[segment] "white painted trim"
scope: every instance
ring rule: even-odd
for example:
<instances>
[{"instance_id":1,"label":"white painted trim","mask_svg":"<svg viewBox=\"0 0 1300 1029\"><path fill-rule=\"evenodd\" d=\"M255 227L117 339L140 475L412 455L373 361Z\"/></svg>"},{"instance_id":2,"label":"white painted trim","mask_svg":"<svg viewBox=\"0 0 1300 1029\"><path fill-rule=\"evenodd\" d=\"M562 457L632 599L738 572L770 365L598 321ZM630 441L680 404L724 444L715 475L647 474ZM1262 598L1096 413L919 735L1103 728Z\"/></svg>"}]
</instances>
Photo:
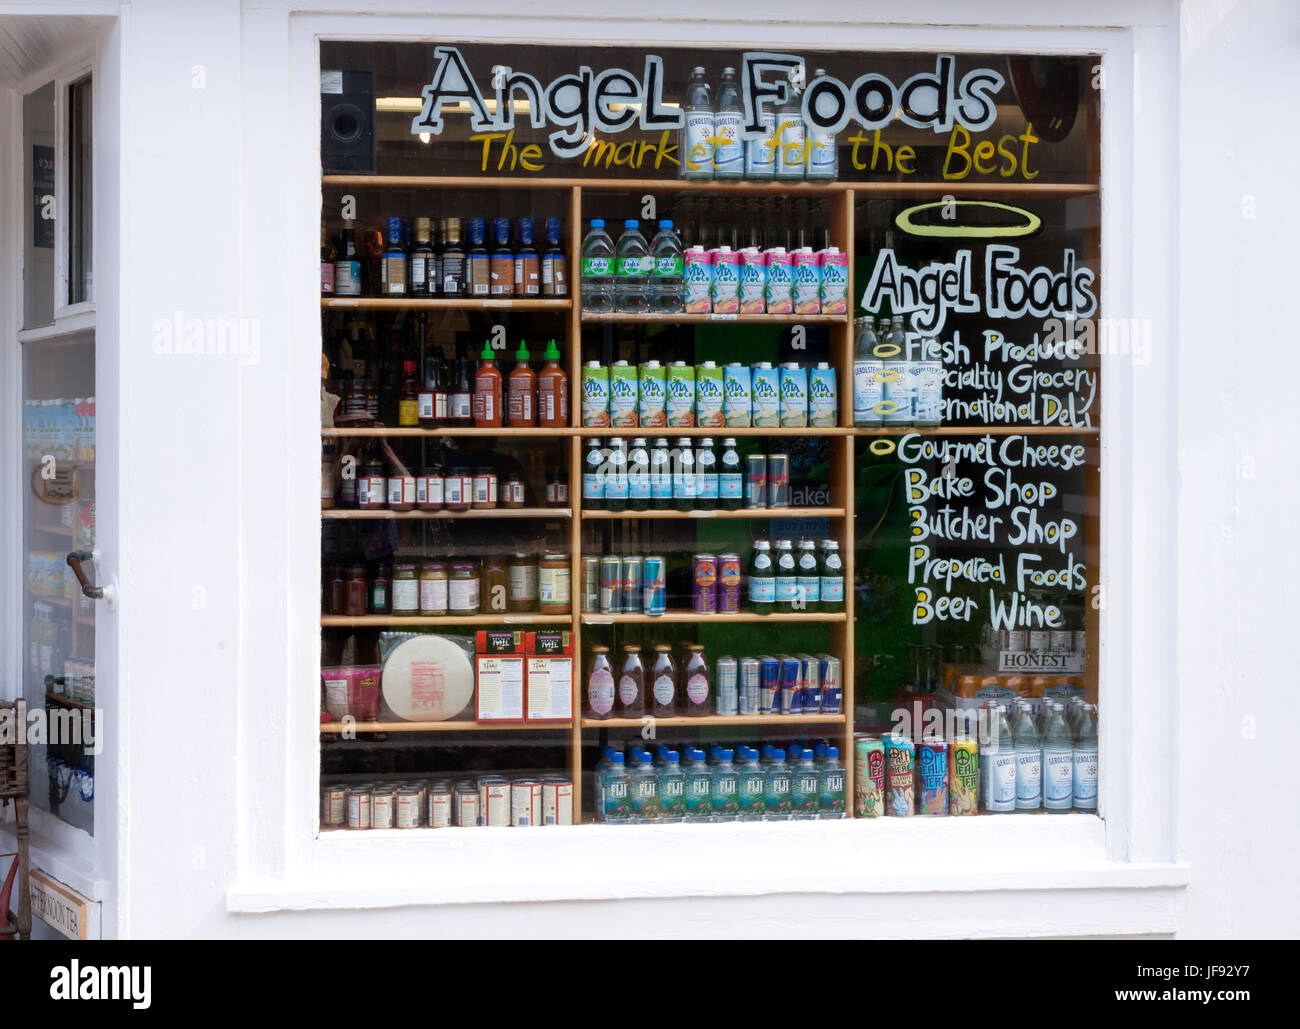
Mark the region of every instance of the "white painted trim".
<instances>
[{"instance_id":1,"label":"white painted trim","mask_svg":"<svg viewBox=\"0 0 1300 1029\"><path fill-rule=\"evenodd\" d=\"M80 334L94 331L96 323L95 313L93 305L78 305L76 310L68 309L66 313L48 325L18 330L16 336L19 343L24 345L54 341Z\"/></svg>"}]
</instances>

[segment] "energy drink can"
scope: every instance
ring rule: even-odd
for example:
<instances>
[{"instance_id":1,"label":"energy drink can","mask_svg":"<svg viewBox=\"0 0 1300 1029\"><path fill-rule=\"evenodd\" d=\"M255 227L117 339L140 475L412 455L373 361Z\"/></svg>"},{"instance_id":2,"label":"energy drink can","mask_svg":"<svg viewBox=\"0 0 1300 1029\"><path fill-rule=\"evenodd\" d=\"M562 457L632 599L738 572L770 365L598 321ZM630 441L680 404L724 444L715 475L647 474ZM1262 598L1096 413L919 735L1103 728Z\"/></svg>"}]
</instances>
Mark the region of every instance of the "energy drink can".
<instances>
[{"instance_id":1,"label":"energy drink can","mask_svg":"<svg viewBox=\"0 0 1300 1029\"><path fill-rule=\"evenodd\" d=\"M698 614L712 614L717 612L718 590L718 565L716 556L711 554L698 554L693 557L692 566L692 609Z\"/></svg>"},{"instance_id":2,"label":"energy drink can","mask_svg":"<svg viewBox=\"0 0 1300 1029\"><path fill-rule=\"evenodd\" d=\"M915 748L912 740L901 733L892 733L884 738L886 757L886 783L887 813L894 816L909 817L915 813Z\"/></svg>"},{"instance_id":3,"label":"energy drink can","mask_svg":"<svg viewBox=\"0 0 1300 1029\"><path fill-rule=\"evenodd\" d=\"M738 713L745 715L759 714L760 709L761 681L761 661L756 657L743 657L739 663L739 680Z\"/></svg>"},{"instance_id":4,"label":"energy drink can","mask_svg":"<svg viewBox=\"0 0 1300 1029\"><path fill-rule=\"evenodd\" d=\"M601 567L600 558L593 555L588 555L582 557L582 610L588 612L595 612L599 610L601 597L600 588Z\"/></svg>"},{"instance_id":5,"label":"energy drink can","mask_svg":"<svg viewBox=\"0 0 1300 1029\"><path fill-rule=\"evenodd\" d=\"M718 658L715 665L715 676L714 680L716 711L717 715L737 715L739 711L739 700L740 690L738 662L735 657L727 655Z\"/></svg>"},{"instance_id":6,"label":"energy drink can","mask_svg":"<svg viewBox=\"0 0 1300 1029\"><path fill-rule=\"evenodd\" d=\"M621 610L625 613L640 613L642 606L642 577L643 559L639 556L628 556L621 559L621 567L620 585L621 599Z\"/></svg>"},{"instance_id":7,"label":"energy drink can","mask_svg":"<svg viewBox=\"0 0 1300 1029\"><path fill-rule=\"evenodd\" d=\"M600 559L600 612L604 614L620 613L622 596L621 586L622 560L619 556L605 556Z\"/></svg>"},{"instance_id":8,"label":"energy drink can","mask_svg":"<svg viewBox=\"0 0 1300 1029\"><path fill-rule=\"evenodd\" d=\"M827 714L841 714L842 698L842 676L840 659L830 655L819 655L819 672L821 683L821 712Z\"/></svg>"},{"instance_id":9,"label":"energy drink can","mask_svg":"<svg viewBox=\"0 0 1300 1029\"><path fill-rule=\"evenodd\" d=\"M745 493L745 508L756 509L768 507L767 494L767 455L759 454L751 454L746 457Z\"/></svg>"},{"instance_id":10,"label":"energy drink can","mask_svg":"<svg viewBox=\"0 0 1300 1029\"><path fill-rule=\"evenodd\" d=\"M780 709L781 662L776 658L764 655L759 657L760 667L760 683L758 709L757 714L771 714L778 713Z\"/></svg>"},{"instance_id":11,"label":"energy drink can","mask_svg":"<svg viewBox=\"0 0 1300 1029\"><path fill-rule=\"evenodd\" d=\"M740 554L729 553L718 556L717 589L717 612L722 613L739 613L741 609L741 590L743 574L743 567Z\"/></svg>"},{"instance_id":12,"label":"energy drink can","mask_svg":"<svg viewBox=\"0 0 1300 1029\"><path fill-rule=\"evenodd\" d=\"M798 656L800 661L801 699L800 709L804 713L815 713L821 711L821 685L819 660L811 655L803 654Z\"/></svg>"},{"instance_id":13,"label":"energy drink can","mask_svg":"<svg viewBox=\"0 0 1300 1029\"><path fill-rule=\"evenodd\" d=\"M884 743L878 738L861 736L854 739L854 816L859 817L879 817L885 814L884 802L886 781Z\"/></svg>"},{"instance_id":14,"label":"energy drink can","mask_svg":"<svg viewBox=\"0 0 1300 1029\"><path fill-rule=\"evenodd\" d=\"M949 778L949 811L951 815L973 815L978 813L979 781L979 766L976 740L968 734L958 734L950 745L948 766Z\"/></svg>"},{"instance_id":15,"label":"energy drink can","mask_svg":"<svg viewBox=\"0 0 1300 1029\"><path fill-rule=\"evenodd\" d=\"M643 606L644 613L650 615L663 615L666 609L666 573L665 558L661 556L646 556L643 562L642 586Z\"/></svg>"},{"instance_id":16,"label":"energy drink can","mask_svg":"<svg viewBox=\"0 0 1300 1029\"><path fill-rule=\"evenodd\" d=\"M802 714L802 692L801 663L798 658L783 655L780 659L779 702L779 714Z\"/></svg>"},{"instance_id":17,"label":"energy drink can","mask_svg":"<svg viewBox=\"0 0 1300 1029\"><path fill-rule=\"evenodd\" d=\"M770 454L766 456L767 498L767 506L775 508L789 507L791 503L790 473L790 458L788 454Z\"/></svg>"},{"instance_id":18,"label":"energy drink can","mask_svg":"<svg viewBox=\"0 0 1300 1029\"><path fill-rule=\"evenodd\" d=\"M919 813L923 815L946 815L948 811L948 785L949 779L947 742L937 735L926 735L917 748L917 786Z\"/></svg>"}]
</instances>

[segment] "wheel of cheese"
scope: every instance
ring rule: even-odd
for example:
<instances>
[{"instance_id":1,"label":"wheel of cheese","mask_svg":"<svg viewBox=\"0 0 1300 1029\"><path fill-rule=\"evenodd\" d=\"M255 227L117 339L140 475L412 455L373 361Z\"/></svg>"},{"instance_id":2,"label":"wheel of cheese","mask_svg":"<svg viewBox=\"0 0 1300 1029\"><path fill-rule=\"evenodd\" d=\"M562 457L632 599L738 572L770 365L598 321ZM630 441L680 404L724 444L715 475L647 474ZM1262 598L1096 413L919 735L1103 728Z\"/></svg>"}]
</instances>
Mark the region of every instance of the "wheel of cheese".
<instances>
[{"instance_id":1,"label":"wheel of cheese","mask_svg":"<svg viewBox=\"0 0 1300 1029\"><path fill-rule=\"evenodd\" d=\"M402 642L391 653L383 667L382 690L385 706L398 718L410 721L441 721L454 719L472 705L474 698L474 676L470 657L461 646L441 636L419 635Z\"/></svg>"}]
</instances>

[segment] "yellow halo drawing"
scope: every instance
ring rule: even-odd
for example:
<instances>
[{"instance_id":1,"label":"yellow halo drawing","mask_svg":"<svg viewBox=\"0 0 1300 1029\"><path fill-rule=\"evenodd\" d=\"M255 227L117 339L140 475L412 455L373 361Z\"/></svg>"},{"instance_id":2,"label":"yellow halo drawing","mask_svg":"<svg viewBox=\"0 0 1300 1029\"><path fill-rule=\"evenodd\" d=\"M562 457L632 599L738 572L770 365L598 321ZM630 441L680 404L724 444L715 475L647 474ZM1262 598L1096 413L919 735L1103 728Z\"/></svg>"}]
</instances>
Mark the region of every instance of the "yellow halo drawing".
<instances>
[{"instance_id":1,"label":"yellow halo drawing","mask_svg":"<svg viewBox=\"0 0 1300 1029\"><path fill-rule=\"evenodd\" d=\"M896 444L891 440L878 438L870 443L868 449L874 454L878 456L884 456L893 452L896 448Z\"/></svg>"},{"instance_id":2,"label":"yellow halo drawing","mask_svg":"<svg viewBox=\"0 0 1300 1029\"><path fill-rule=\"evenodd\" d=\"M913 206L901 212L894 221L899 229L913 236L926 237L1004 238L1015 238L1033 235L1040 227L1043 221L1040 217L1024 209L993 201L952 199L932 202ZM998 226L917 225L912 221L913 215L925 210L950 206L976 206L1015 213L1025 219L1024 225Z\"/></svg>"}]
</instances>

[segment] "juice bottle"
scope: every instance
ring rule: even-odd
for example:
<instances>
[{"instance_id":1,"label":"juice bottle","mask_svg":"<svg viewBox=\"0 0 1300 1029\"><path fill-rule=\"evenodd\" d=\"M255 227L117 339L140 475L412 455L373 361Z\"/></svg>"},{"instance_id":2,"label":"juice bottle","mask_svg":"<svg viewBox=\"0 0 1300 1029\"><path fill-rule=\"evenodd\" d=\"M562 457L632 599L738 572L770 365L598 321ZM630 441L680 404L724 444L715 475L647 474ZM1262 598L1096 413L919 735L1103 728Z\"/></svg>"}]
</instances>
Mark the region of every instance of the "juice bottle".
<instances>
[{"instance_id":1,"label":"juice bottle","mask_svg":"<svg viewBox=\"0 0 1300 1029\"><path fill-rule=\"evenodd\" d=\"M656 717L670 717L677 714L677 671L672 659L670 646L666 644L656 644L654 648L656 653L656 658L651 670L650 680L651 706L650 714Z\"/></svg>"},{"instance_id":2,"label":"juice bottle","mask_svg":"<svg viewBox=\"0 0 1300 1029\"><path fill-rule=\"evenodd\" d=\"M480 356L480 365L475 378L473 412L475 425L479 427L500 427L503 421L502 400L503 378L495 363L495 356L489 343L485 343L484 348Z\"/></svg>"},{"instance_id":3,"label":"juice bottle","mask_svg":"<svg viewBox=\"0 0 1300 1029\"><path fill-rule=\"evenodd\" d=\"M608 648L600 645L592 647L593 657L586 690L587 704L591 718L605 719L610 717L615 703L615 686L613 673L608 657Z\"/></svg>"},{"instance_id":4,"label":"juice bottle","mask_svg":"<svg viewBox=\"0 0 1300 1029\"><path fill-rule=\"evenodd\" d=\"M700 716L711 714L712 694L708 663L704 653L704 647L699 644L692 644L687 647L689 655L682 673L684 699L683 713L687 715Z\"/></svg>"},{"instance_id":5,"label":"juice bottle","mask_svg":"<svg viewBox=\"0 0 1300 1029\"><path fill-rule=\"evenodd\" d=\"M527 349L525 341L521 341L516 357L517 362L509 377L509 425L514 426L534 426L537 421L537 413L534 406L534 395L538 378L529 365L530 353Z\"/></svg>"},{"instance_id":6,"label":"juice bottle","mask_svg":"<svg viewBox=\"0 0 1300 1029\"><path fill-rule=\"evenodd\" d=\"M617 717L642 717L645 712L645 670L640 656L641 646L626 643L623 647L625 658L619 673L615 705Z\"/></svg>"},{"instance_id":7,"label":"juice bottle","mask_svg":"<svg viewBox=\"0 0 1300 1029\"><path fill-rule=\"evenodd\" d=\"M551 339L544 354L545 365L536 378L537 398L537 424L542 427L557 428L566 427L568 423L568 405L569 395L567 375L559 363L560 354L555 342Z\"/></svg>"}]
</instances>

